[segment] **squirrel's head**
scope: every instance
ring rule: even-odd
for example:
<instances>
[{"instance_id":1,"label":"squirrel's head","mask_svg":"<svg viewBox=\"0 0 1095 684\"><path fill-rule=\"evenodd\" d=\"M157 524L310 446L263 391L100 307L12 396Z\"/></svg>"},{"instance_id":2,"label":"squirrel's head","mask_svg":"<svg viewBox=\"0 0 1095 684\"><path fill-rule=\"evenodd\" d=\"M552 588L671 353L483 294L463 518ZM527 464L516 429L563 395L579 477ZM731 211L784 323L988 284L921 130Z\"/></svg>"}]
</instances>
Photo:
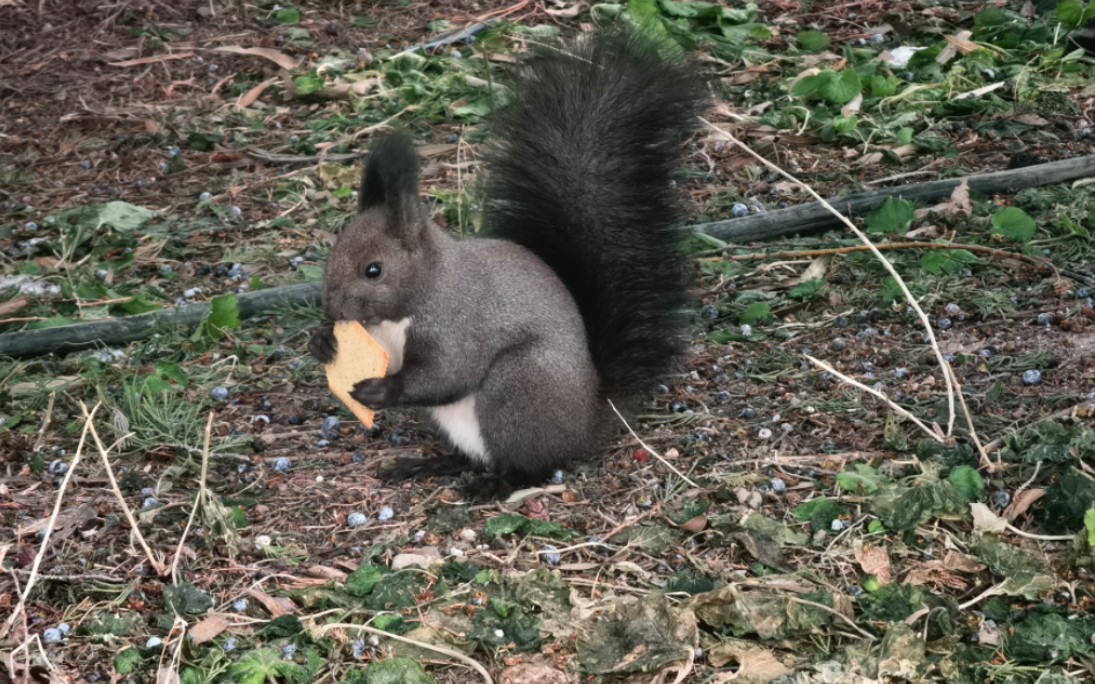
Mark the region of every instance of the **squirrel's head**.
<instances>
[{"instance_id":1,"label":"squirrel's head","mask_svg":"<svg viewBox=\"0 0 1095 684\"><path fill-rule=\"evenodd\" d=\"M411 140L404 134L393 134L375 143L367 159L359 195L358 213L343 230L330 251L325 274L323 303L326 316L331 320L356 320L370 325L385 320L399 320L411 314L415 301L429 281L432 253L432 228L418 196L419 161Z\"/></svg>"}]
</instances>

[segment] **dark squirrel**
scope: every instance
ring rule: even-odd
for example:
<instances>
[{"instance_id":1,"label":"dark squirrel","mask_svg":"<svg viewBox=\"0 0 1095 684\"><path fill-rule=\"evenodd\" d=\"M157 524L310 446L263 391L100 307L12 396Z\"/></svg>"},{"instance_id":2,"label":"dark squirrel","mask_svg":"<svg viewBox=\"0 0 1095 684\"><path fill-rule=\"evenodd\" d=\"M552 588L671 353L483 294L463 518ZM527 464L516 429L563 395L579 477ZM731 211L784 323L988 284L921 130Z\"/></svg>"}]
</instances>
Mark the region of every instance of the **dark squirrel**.
<instances>
[{"instance_id":1,"label":"dark squirrel","mask_svg":"<svg viewBox=\"0 0 1095 684\"><path fill-rule=\"evenodd\" d=\"M515 483L540 481L560 466L596 453L619 427L606 400L627 401L679 362L685 350L689 275L677 192L671 180L685 141L707 101L703 83L686 64L666 57L660 41L637 29L614 27L557 46L536 48L514 73L510 100L494 114L483 159L486 237L459 239L434 224L419 197L419 161L409 136L397 133L375 142L367 159L359 196L359 211L331 248L324 284L323 309L328 320L359 320L390 353L388 376L359 382L352 395L369 408L425 407L452 443L472 461ZM308 348L322 362L333 360L337 344L328 324L314 334Z\"/></svg>"}]
</instances>

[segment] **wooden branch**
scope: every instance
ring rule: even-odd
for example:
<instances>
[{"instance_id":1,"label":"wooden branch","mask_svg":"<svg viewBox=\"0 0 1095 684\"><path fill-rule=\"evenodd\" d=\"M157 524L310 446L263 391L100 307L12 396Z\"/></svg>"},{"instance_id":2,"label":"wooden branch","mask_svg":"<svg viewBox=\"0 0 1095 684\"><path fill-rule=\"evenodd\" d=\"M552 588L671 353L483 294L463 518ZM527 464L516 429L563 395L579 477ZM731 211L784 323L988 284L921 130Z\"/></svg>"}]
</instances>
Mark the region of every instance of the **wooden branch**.
<instances>
[{"instance_id":1,"label":"wooden branch","mask_svg":"<svg viewBox=\"0 0 1095 684\"><path fill-rule=\"evenodd\" d=\"M199 324L208 313L211 304L204 302L188 304L172 309L60 327L0 334L0 356L21 357L42 355L59 351L67 352L90 347L107 346L123 344L146 337L160 326L191 326ZM238 302L241 319L260 314L282 305L315 305L321 301L321 285L317 283L304 283L266 289L239 295Z\"/></svg>"},{"instance_id":2,"label":"wooden branch","mask_svg":"<svg viewBox=\"0 0 1095 684\"><path fill-rule=\"evenodd\" d=\"M691 229L730 242L745 242L771 239L784 235L833 228L840 222L817 201L740 218L694 225ZM968 176L970 190L984 194L1009 193L1024 189L1095 176L1095 154L1081 157L1021 168L978 175ZM845 214L851 216L865 214L889 197L898 197L921 203L934 202L949 196L963 179L955 178L867 191L830 199L829 203Z\"/></svg>"}]
</instances>

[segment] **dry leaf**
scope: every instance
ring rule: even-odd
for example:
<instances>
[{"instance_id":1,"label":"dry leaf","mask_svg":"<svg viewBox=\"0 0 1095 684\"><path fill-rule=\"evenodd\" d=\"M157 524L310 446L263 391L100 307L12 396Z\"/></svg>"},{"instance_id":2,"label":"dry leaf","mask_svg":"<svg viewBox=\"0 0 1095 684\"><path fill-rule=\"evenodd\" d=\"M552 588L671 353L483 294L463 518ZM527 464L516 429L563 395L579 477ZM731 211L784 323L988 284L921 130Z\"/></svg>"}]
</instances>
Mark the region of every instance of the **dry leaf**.
<instances>
[{"instance_id":1,"label":"dry leaf","mask_svg":"<svg viewBox=\"0 0 1095 684\"><path fill-rule=\"evenodd\" d=\"M706 528L708 521L706 514L701 514L689 520L680 526L682 528L691 533L695 534L701 532Z\"/></svg>"},{"instance_id":2,"label":"dry leaf","mask_svg":"<svg viewBox=\"0 0 1095 684\"><path fill-rule=\"evenodd\" d=\"M189 52L172 53L154 56L108 63L110 66L123 67L137 66L189 58L195 56L195 53Z\"/></svg>"},{"instance_id":3,"label":"dry leaf","mask_svg":"<svg viewBox=\"0 0 1095 684\"><path fill-rule=\"evenodd\" d=\"M1031 113L1023 114L1012 117L1014 121L1027 125L1038 127L1049 125L1049 121L1038 115Z\"/></svg>"},{"instance_id":4,"label":"dry leaf","mask_svg":"<svg viewBox=\"0 0 1095 684\"><path fill-rule=\"evenodd\" d=\"M222 46L212 49L215 51L229 53L262 57L273 62L283 69L288 70L294 70L298 65L298 61L276 49L259 47L246 48L236 45L230 46Z\"/></svg>"},{"instance_id":5,"label":"dry leaf","mask_svg":"<svg viewBox=\"0 0 1095 684\"><path fill-rule=\"evenodd\" d=\"M568 679L565 673L546 664L540 663L523 663L505 668L502 672L499 680L500 684L567 684Z\"/></svg>"},{"instance_id":6,"label":"dry leaf","mask_svg":"<svg viewBox=\"0 0 1095 684\"><path fill-rule=\"evenodd\" d=\"M253 87L239 98L235 106L238 111L246 108L252 105L262 94L267 88L279 79L275 77L266 80Z\"/></svg>"},{"instance_id":7,"label":"dry leaf","mask_svg":"<svg viewBox=\"0 0 1095 684\"><path fill-rule=\"evenodd\" d=\"M544 10L548 15L561 18L576 18L580 13L581 9L585 6L585 2L579 2L572 5L572 6L560 9L546 9Z\"/></svg>"},{"instance_id":8,"label":"dry leaf","mask_svg":"<svg viewBox=\"0 0 1095 684\"><path fill-rule=\"evenodd\" d=\"M880 584L887 585L893 581L890 558L884 547L874 544L864 544L861 540L857 540L854 545L854 554L857 561L865 573L876 576Z\"/></svg>"},{"instance_id":9,"label":"dry leaf","mask_svg":"<svg viewBox=\"0 0 1095 684\"><path fill-rule=\"evenodd\" d=\"M223 633L228 626L227 620L223 617L217 614L213 614L200 621L188 630L190 636L194 645L198 645L211 640Z\"/></svg>"},{"instance_id":10,"label":"dry leaf","mask_svg":"<svg viewBox=\"0 0 1095 684\"><path fill-rule=\"evenodd\" d=\"M949 199L945 202L939 205L940 210L945 214L969 217L972 213L973 207L970 199L968 178L963 178L959 185L952 192Z\"/></svg>"},{"instance_id":11,"label":"dry leaf","mask_svg":"<svg viewBox=\"0 0 1095 684\"><path fill-rule=\"evenodd\" d=\"M842 116L847 117L853 116L861 110L863 99L862 93L860 93L852 100L843 106L841 110Z\"/></svg>"},{"instance_id":12,"label":"dry leaf","mask_svg":"<svg viewBox=\"0 0 1095 684\"><path fill-rule=\"evenodd\" d=\"M731 678L716 681L732 681L738 683L753 683L762 684L790 674L791 670L778 660L772 652L765 648L753 646L743 642L733 641L716 645L707 651L708 660L716 667L722 667L729 663L737 663L736 672L731 673Z\"/></svg>"},{"instance_id":13,"label":"dry leaf","mask_svg":"<svg viewBox=\"0 0 1095 684\"><path fill-rule=\"evenodd\" d=\"M982 571L988 566L966 555L953 550L948 550L942 560L943 567L948 570L969 573L977 573Z\"/></svg>"},{"instance_id":14,"label":"dry leaf","mask_svg":"<svg viewBox=\"0 0 1095 684\"><path fill-rule=\"evenodd\" d=\"M970 503L970 511L973 519L974 529L979 532L1000 533L1007 529L1007 521L993 513L986 504L978 502Z\"/></svg>"},{"instance_id":15,"label":"dry leaf","mask_svg":"<svg viewBox=\"0 0 1095 684\"><path fill-rule=\"evenodd\" d=\"M257 589L248 589L247 593L261 603L272 616L278 617L289 614L295 613L297 609L294 603L289 599L285 597L275 597Z\"/></svg>"},{"instance_id":16,"label":"dry leaf","mask_svg":"<svg viewBox=\"0 0 1095 684\"><path fill-rule=\"evenodd\" d=\"M5 302L0 302L0 316L9 315L27 306L31 301L29 297L21 296L10 299Z\"/></svg>"},{"instance_id":17,"label":"dry leaf","mask_svg":"<svg viewBox=\"0 0 1095 684\"><path fill-rule=\"evenodd\" d=\"M1034 488L1025 490L1016 495L1006 512L1009 520L1013 521L1027 512L1033 504L1045 495L1045 490L1041 488Z\"/></svg>"}]
</instances>

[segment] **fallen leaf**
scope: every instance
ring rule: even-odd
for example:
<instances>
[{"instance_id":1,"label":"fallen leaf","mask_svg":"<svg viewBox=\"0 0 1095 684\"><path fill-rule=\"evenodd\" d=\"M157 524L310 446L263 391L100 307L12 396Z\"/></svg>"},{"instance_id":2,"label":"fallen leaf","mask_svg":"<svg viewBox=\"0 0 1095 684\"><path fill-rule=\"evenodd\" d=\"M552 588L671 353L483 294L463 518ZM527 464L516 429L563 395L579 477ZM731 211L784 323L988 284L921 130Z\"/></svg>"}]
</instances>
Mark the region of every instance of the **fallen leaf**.
<instances>
[{"instance_id":1,"label":"fallen leaf","mask_svg":"<svg viewBox=\"0 0 1095 684\"><path fill-rule=\"evenodd\" d=\"M683 523L680 527L693 534L701 532L706 528L708 521L707 515L701 514Z\"/></svg>"},{"instance_id":2,"label":"fallen leaf","mask_svg":"<svg viewBox=\"0 0 1095 684\"><path fill-rule=\"evenodd\" d=\"M1007 529L1007 521L993 513L986 504L978 502L970 503L970 511L973 519L974 529L979 532L984 533L1001 533Z\"/></svg>"},{"instance_id":3,"label":"fallen leaf","mask_svg":"<svg viewBox=\"0 0 1095 684\"><path fill-rule=\"evenodd\" d=\"M579 2L568 7L557 9L552 9L548 8L544 10L548 15L561 18L574 18L578 16L581 10L585 6L586 2Z\"/></svg>"},{"instance_id":4,"label":"fallen leaf","mask_svg":"<svg viewBox=\"0 0 1095 684\"><path fill-rule=\"evenodd\" d=\"M973 208L969 193L969 189L968 178L963 178L959 185L952 192L950 198L946 201L939 205L939 209L944 213L949 215L969 217L972 213Z\"/></svg>"},{"instance_id":5,"label":"fallen leaf","mask_svg":"<svg viewBox=\"0 0 1095 684\"><path fill-rule=\"evenodd\" d=\"M154 56L108 63L110 66L121 67L127 67L144 65L176 60L185 59L195 56L195 53L189 52L172 53Z\"/></svg>"},{"instance_id":6,"label":"fallen leaf","mask_svg":"<svg viewBox=\"0 0 1095 684\"><path fill-rule=\"evenodd\" d=\"M977 573L982 571L986 568L985 564L969 556L953 550L948 550L942 560L942 564L946 569L959 572L971 573Z\"/></svg>"},{"instance_id":7,"label":"fallen leaf","mask_svg":"<svg viewBox=\"0 0 1095 684\"><path fill-rule=\"evenodd\" d=\"M242 95L237 101L235 106L238 111L246 108L252 105L262 94L269 86L279 80L276 76L266 80L255 86Z\"/></svg>"},{"instance_id":8,"label":"fallen leaf","mask_svg":"<svg viewBox=\"0 0 1095 684\"><path fill-rule=\"evenodd\" d=\"M197 645L211 640L217 637L227 629L228 623L226 619L220 615L214 614L200 621L188 630L188 632L192 640L193 645Z\"/></svg>"},{"instance_id":9,"label":"fallen leaf","mask_svg":"<svg viewBox=\"0 0 1095 684\"><path fill-rule=\"evenodd\" d=\"M567 684L568 679L565 673L552 667L545 663L522 663L503 669L499 680L500 684Z\"/></svg>"},{"instance_id":10,"label":"fallen leaf","mask_svg":"<svg viewBox=\"0 0 1095 684\"><path fill-rule=\"evenodd\" d=\"M736 683L750 683L762 684L790 674L791 670L776 658L770 650L738 640L734 640L714 646L707 651L707 657L713 666L721 668L729 664L736 664L736 669L731 678L717 681L732 681Z\"/></svg>"},{"instance_id":11,"label":"fallen leaf","mask_svg":"<svg viewBox=\"0 0 1095 684\"><path fill-rule=\"evenodd\" d=\"M880 584L885 585L891 583L893 579L890 560L886 549L880 545L874 544L864 544L861 540L857 540L854 545L854 554L857 561L865 573L876 576Z\"/></svg>"},{"instance_id":12,"label":"fallen leaf","mask_svg":"<svg viewBox=\"0 0 1095 684\"><path fill-rule=\"evenodd\" d=\"M275 597L257 589L248 589L247 593L261 603L272 616L277 617L297 612L296 606L289 598L283 597Z\"/></svg>"},{"instance_id":13,"label":"fallen leaf","mask_svg":"<svg viewBox=\"0 0 1095 684\"><path fill-rule=\"evenodd\" d=\"M246 48L236 45L213 47L214 51L227 53L256 56L261 57L273 62L283 69L288 70L294 70L298 65L298 61L278 50L271 48L258 47Z\"/></svg>"},{"instance_id":14,"label":"fallen leaf","mask_svg":"<svg viewBox=\"0 0 1095 684\"><path fill-rule=\"evenodd\" d=\"M1048 125L1049 121L1038 115L1030 113L1014 116L1013 120L1020 123L1031 126L1040 127Z\"/></svg>"},{"instance_id":15,"label":"fallen leaf","mask_svg":"<svg viewBox=\"0 0 1095 684\"><path fill-rule=\"evenodd\" d=\"M8 315L17 311L18 311L26 306L31 302L30 298L19 296L11 299L5 302L0 302L0 316Z\"/></svg>"},{"instance_id":16,"label":"fallen leaf","mask_svg":"<svg viewBox=\"0 0 1095 684\"><path fill-rule=\"evenodd\" d=\"M1016 495L1006 512L1009 520L1013 521L1026 513L1033 504L1045 495L1045 489L1039 488L1033 488L1024 490Z\"/></svg>"}]
</instances>

